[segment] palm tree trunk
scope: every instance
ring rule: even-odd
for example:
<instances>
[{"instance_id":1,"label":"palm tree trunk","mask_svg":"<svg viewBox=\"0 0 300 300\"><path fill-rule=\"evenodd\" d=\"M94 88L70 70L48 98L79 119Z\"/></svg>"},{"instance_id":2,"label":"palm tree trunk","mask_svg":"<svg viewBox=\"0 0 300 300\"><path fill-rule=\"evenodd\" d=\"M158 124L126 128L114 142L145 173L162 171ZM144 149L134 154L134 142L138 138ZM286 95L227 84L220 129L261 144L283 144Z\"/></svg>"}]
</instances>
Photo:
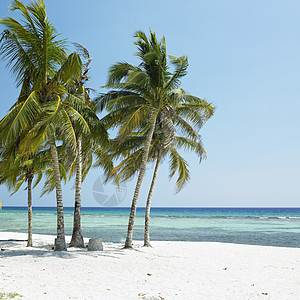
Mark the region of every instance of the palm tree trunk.
<instances>
[{"instance_id":1,"label":"palm tree trunk","mask_svg":"<svg viewBox=\"0 0 300 300\"><path fill-rule=\"evenodd\" d=\"M73 230L72 237L70 245L72 247L84 247L84 242L81 230L81 195L82 173L82 163L81 142L81 137L78 137L76 153L76 173L75 194L75 198L74 217Z\"/></svg>"},{"instance_id":2,"label":"palm tree trunk","mask_svg":"<svg viewBox=\"0 0 300 300\"><path fill-rule=\"evenodd\" d=\"M149 152L151 144L152 137L154 132L156 122L156 118L151 125L143 150L142 162L134 194L132 202L131 210L129 218L127 236L125 244L125 248L132 248L132 243L133 233L134 223L136 211L137 203L141 186L145 172L148 159Z\"/></svg>"},{"instance_id":3,"label":"palm tree trunk","mask_svg":"<svg viewBox=\"0 0 300 300\"><path fill-rule=\"evenodd\" d=\"M144 242L144 246L149 247L151 247L150 241L149 228L150 216L150 212L151 202L153 194L157 179L159 169L161 161L161 148L158 153L156 164L152 180L148 196L146 205L145 214L145 223Z\"/></svg>"},{"instance_id":4,"label":"palm tree trunk","mask_svg":"<svg viewBox=\"0 0 300 300\"><path fill-rule=\"evenodd\" d=\"M59 164L57 151L55 143L54 134L51 134L49 138L51 154L53 170L56 189L57 212L57 237L55 243L55 251L63 251L67 250L65 239L64 224L63 202L62 195L61 181L60 177Z\"/></svg>"},{"instance_id":5,"label":"palm tree trunk","mask_svg":"<svg viewBox=\"0 0 300 300\"><path fill-rule=\"evenodd\" d=\"M32 247L32 178L33 180L32 176L29 176L27 181L28 187L27 185L28 197L28 234L27 247Z\"/></svg>"}]
</instances>

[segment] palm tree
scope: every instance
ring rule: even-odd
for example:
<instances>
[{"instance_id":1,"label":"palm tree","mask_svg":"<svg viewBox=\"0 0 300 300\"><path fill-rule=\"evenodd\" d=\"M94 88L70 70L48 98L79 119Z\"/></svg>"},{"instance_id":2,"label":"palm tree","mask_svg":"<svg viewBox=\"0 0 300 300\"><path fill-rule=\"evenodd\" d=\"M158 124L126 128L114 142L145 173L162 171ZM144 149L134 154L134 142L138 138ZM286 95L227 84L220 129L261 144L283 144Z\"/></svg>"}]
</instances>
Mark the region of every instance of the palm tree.
<instances>
[{"instance_id":1,"label":"palm tree","mask_svg":"<svg viewBox=\"0 0 300 300\"><path fill-rule=\"evenodd\" d=\"M171 143L167 145L160 139L164 138L158 130L159 125L157 124L153 138L151 143L151 147L149 152L148 163L155 163L155 166L146 204L145 213L145 221L144 246L150 246L150 236L149 232L150 212L151 202L157 178L160 165L163 160L169 157L170 171L169 179L171 179L177 172L178 176L176 184L178 193L190 179L190 174L186 160L180 155L179 150L182 149L195 152L200 159L200 163L207 156L202 144L200 137L199 137L198 141L185 137L174 136L174 137ZM105 173L109 179L113 174L116 182L128 180L132 178L139 170L142 160L142 147L146 137L135 135L120 143L116 140L111 143L111 159L118 160L123 160L112 170Z\"/></svg>"},{"instance_id":2,"label":"palm tree","mask_svg":"<svg viewBox=\"0 0 300 300\"><path fill-rule=\"evenodd\" d=\"M82 137L76 128L75 128L77 140L76 154L75 161L75 195L74 214L73 229L72 236L70 244L71 247L84 247L84 242L82 233L81 228L81 196L82 174ZM88 81L87 72L88 74L88 67L91 61L91 58L88 51L84 47L79 44L75 44L77 51L81 51L81 56L86 59L82 72L81 76L75 80L74 85L71 89L71 93L79 87L83 87L85 82ZM82 100L88 99L88 93L85 93L85 99Z\"/></svg>"},{"instance_id":3,"label":"palm tree","mask_svg":"<svg viewBox=\"0 0 300 300\"><path fill-rule=\"evenodd\" d=\"M137 40L135 43L138 50L137 55L141 60L141 64L137 67L124 62L115 64L110 68L108 82L105 87L112 90L98 97L100 111L106 107L108 114L102 119L108 128L119 127L118 138L120 142L128 136L135 130L146 134L146 138L142 150L142 161L139 169L139 173L136 186L133 197L129 219L127 236L125 244L125 248L132 248L132 241L135 216L138 198L148 159L151 142L154 132L156 123L160 117L168 128L169 141L175 134L174 128L178 127L185 132L189 132L193 129L185 119L192 120L195 126L200 126L203 121L203 117L201 113L204 107L211 106L208 103L194 96L189 95L179 88L180 82L180 78L187 74L188 61L186 56L176 57L172 56L167 56L166 50L166 46L164 37L158 42L155 33L150 31L150 35L149 40L144 32L137 32L135 36ZM174 68L173 72L169 71L169 64ZM169 63L167 59L169 57Z\"/></svg>"},{"instance_id":4,"label":"palm tree","mask_svg":"<svg viewBox=\"0 0 300 300\"><path fill-rule=\"evenodd\" d=\"M176 184L178 193L183 187L190 179L190 173L188 168L188 164L184 158L180 155L177 148L185 148L185 150L190 150L195 152L200 158L200 163L203 158L206 158L206 154L204 149L203 149L201 141L194 141L188 138L175 136L173 143L165 149L159 148L157 152L156 162L150 187L147 198L145 210L144 241L144 246L149 247L151 246L150 241L150 214L151 202L153 194L157 179L159 168L163 157L168 154L169 156L170 169L170 173L169 178L171 179L178 172L178 176Z\"/></svg>"},{"instance_id":5,"label":"palm tree","mask_svg":"<svg viewBox=\"0 0 300 300\"><path fill-rule=\"evenodd\" d=\"M73 231L70 246L73 247L84 247L84 242L81 227L81 186L84 179L92 166L93 160L93 152L95 148L95 143L97 143L101 146L106 145L108 140L107 132L98 118L96 114L96 105L91 101L89 93L93 89L85 89L84 86L89 79L88 75L90 63L92 59L87 49L77 43L73 43L76 47L78 54L82 57L84 62L81 74L78 78L75 79L69 89L69 94L74 94L79 88L83 88L84 92L81 97L88 109L85 107L80 113L88 124L90 130L89 134L82 132L81 124L73 122L73 126L76 134L77 144L74 162L71 168L70 175L71 177L75 172L75 197L74 214Z\"/></svg>"},{"instance_id":6,"label":"palm tree","mask_svg":"<svg viewBox=\"0 0 300 300\"><path fill-rule=\"evenodd\" d=\"M74 214L73 229L72 236L70 244L71 247L84 247L84 241L81 229L81 196L82 174L82 137L79 131L75 126L75 124L73 124L76 133L77 145L76 150L73 171L75 168L75 195ZM88 81L87 72L88 74L88 67L91 61L91 58L88 52L84 47L79 44L75 44L77 51L80 51L82 56L86 59L82 72L81 76L77 78L69 90L72 95L77 88L83 87L85 82ZM85 101L89 98L88 93L84 92L84 99L81 100ZM71 170L71 174L73 173Z\"/></svg>"},{"instance_id":7,"label":"palm tree","mask_svg":"<svg viewBox=\"0 0 300 300\"><path fill-rule=\"evenodd\" d=\"M5 183L8 187L9 190L13 190L12 194L16 193L25 182L27 182L28 212L28 232L27 247L32 247L32 188L36 187L45 173L51 176L46 182L53 182L53 177L49 174L53 174L51 166L51 160L49 151L41 148L40 151L34 154L30 154L28 151L20 156L17 147L21 140L17 140L15 143L1 148L0 157L0 184ZM46 186L43 189L48 190ZM36 182L33 183L34 177ZM62 166L60 170L63 170ZM63 176L63 172L60 172ZM66 180L65 174L64 176Z\"/></svg>"},{"instance_id":8,"label":"palm tree","mask_svg":"<svg viewBox=\"0 0 300 300\"><path fill-rule=\"evenodd\" d=\"M8 61L7 65L16 76L17 86L22 86L19 98L10 111L0 122L1 135L2 143L10 143L25 128L30 132L24 142L24 147L30 146L31 151L35 152L44 141L48 139L51 153L53 170L55 180L57 207L57 236L55 250L66 250L63 208L58 156L56 146L56 137L62 138L70 144L75 152L76 146L76 139L71 120L76 119L81 125L86 126L82 116L75 110L85 104L74 95L68 95L68 103L63 99L67 92L65 86L72 80L80 75L81 69L81 62L79 57L75 52L67 56L65 50L65 40L57 40L57 31L47 17L44 2L40 0L35 1L26 6L17 0L13 0L12 10L19 10L23 18L23 24L11 17L2 19L0 23L6 27L1 38L0 55Z\"/></svg>"},{"instance_id":9,"label":"palm tree","mask_svg":"<svg viewBox=\"0 0 300 300\"><path fill-rule=\"evenodd\" d=\"M9 190L13 190L13 194L18 191L20 187L25 181L27 182L28 202L28 232L27 247L32 247L32 184L33 178L35 174L35 169L33 166L33 160L24 158L19 155L14 159L12 149L7 148L1 150L0 171L1 169L0 178L0 184L6 183ZM40 173L40 170L36 171Z\"/></svg>"}]
</instances>

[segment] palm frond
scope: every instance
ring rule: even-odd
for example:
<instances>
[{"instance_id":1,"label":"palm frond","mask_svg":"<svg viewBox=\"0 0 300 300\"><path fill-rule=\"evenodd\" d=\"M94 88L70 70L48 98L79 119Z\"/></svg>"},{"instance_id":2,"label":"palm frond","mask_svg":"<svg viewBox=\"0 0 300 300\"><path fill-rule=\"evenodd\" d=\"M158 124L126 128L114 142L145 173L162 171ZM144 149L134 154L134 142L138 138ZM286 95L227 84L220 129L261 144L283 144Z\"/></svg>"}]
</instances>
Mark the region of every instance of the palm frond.
<instances>
[{"instance_id":1,"label":"palm frond","mask_svg":"<svg viewBox=\"0 0 300 300\"><path fill-rule=\"evenodd\" d=\"M108 76L108 80L107 84L109 85L120 82L125 79L128 75L128 72L135 69L135 67L125 62L119 62L115 64L109 69Z\"/></svg>"},{"instance_id":2,"label":"palm frond","mask_svg":"<svg viewBox=\"0 0 300 300\"><path fill-rule=\"evenodd\" d=\"M76 138L76 134L73 126L71 117L65 109L61 109L59 112L59 119L63 124L63 126L59 127L59 131L62 138L66 140L69 146L74 150L76 149L76 143L77 139Z\"/></svg>"},{"instance_id":3,"label":"palm frond","mask_svg":"<svg viewBox=\"0 0 300 300\"><path fill-rule=\"evenodd\" d=\"M82 63L79 55L75 52L74 52L70 54L61 67L56 73L54 77L52 79L50 84L54 84L57 82L61 82L63 86L64 85L68 84L70 81L80 76L82 69Z\"/></svg>"},{"instance_id":4,"label":"palm frond","mask_svg":"<svg viewBox=\"0 0 300 300\"><path fill-rule=\"evenodd\" d=\"M165 89L167 92L170 88L175 89L179 87L180 83L180 78L184 77L187 73L188 65L188 58L185 56L177 57L170 55L169 56L171 63L175 68L174 72L171 78L167 84L165 88Z\"/></svg>"},{"instance_id":5,"label":"palm frond","mask_svg":"<svg viewBox=\"0 0 300 300\"><path fill-rule=\"evenodd\" d=\"M187 151L192 151L198 155L200 159L200 163L204 158L205 160L207 157L206 152L202 144L201 138L197 141L184 137L178 137L178 136L174 138L174 142L173 143L175 147L182 148Z\"/></svg>"},{"instance_id":6,"label":"palm frond","mask_svg":"<svg viewBox=\"0 0 300 300\"><path fill-rule=\"evenodd\" d=\"M178 177L176 183L178 193L189 180L190 178L190 173L188 169L188 164L179 154L175 148L171 146L170 149L170 172L169 177L170 179L174 176L176 172L178 173Z\"/></svg>"},{"instance_id":7,"label":"palm frond","mask_svg":"<svg viewBox=\"0 0 300 300\"><path fill-rule=\"evenodd\" d=\"M13 108L11 112L6 115L0 122L0 129L2 136L8 141L15 139L24 128L30 127L41 113L41 110L38 101L36 92L32 92L25 102L17 105Z\"/></svg>"}]
</instances>

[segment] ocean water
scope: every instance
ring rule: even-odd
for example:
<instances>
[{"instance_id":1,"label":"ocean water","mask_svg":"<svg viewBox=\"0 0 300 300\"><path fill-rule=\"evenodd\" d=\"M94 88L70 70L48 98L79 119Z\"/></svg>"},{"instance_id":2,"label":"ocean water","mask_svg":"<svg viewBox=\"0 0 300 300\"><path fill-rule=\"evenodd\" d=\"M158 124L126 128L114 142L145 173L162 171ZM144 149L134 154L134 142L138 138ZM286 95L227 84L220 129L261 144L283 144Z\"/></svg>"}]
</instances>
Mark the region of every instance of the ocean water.
<instances>
[{"instance_id":1,"label":"ocean water","mask_svg":"<svg viewBox=\"0 0 300 300\"><path fill-rule=\"evenodd\" d=\"M300 208L152 208L151 212L150 231L151 240L186 241L206 241L245 244L290 247L300 247ZM91 238L100 237L106 242L125 242L130 208L98 208L82 208L82 226L83 236ZM27 232L27 207L4 207L0 212L0 231L6 231ZM50 207L35 207L33 211L33 233L48 234L56 235L56 208ZM138 208L135 224L134 239L143 240L144 220L144 208ZM64 208L65 216L65 230L68 235L72 234L73 208Z\"/></svg>"}]
</instances>

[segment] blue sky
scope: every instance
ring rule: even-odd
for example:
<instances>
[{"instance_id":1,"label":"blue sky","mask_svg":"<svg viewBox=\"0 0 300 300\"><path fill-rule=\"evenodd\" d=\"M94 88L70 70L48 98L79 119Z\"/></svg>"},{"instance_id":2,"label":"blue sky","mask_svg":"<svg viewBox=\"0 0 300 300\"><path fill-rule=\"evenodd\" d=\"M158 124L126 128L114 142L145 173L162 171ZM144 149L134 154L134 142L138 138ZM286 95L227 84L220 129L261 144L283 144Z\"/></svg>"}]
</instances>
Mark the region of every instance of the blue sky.
<instances>
[{"instance_id":1,"label":"blue sky","mask_svg":"<svg viewBox=\"0 0 300 300\"><path fill-rule=\"evenodd\" d=\"M106 80L108 67L118 61L127 61L134 64L138 62L134 55L133 34L138 30L155 30L158 36L165 35L168 53L177 56L184 54L188 56L190 64L188 74L182 81L182 87L194 95L205 98L216 106L215 116L205 125L201 133L208 158L199 165L197 157L191 154L184 154L190 165L191 181L179 194L175 194L175 181L168 181L168 161L163 162L153 200L153 206L286 206L299 206L300 194L300 141L299 137L300 121L299 115L300 109L300 1L257 0L247 1L232 0L192 1L145 1L45 0L48 16L61 34L71 42L77 42L85 46L93 56L90 86L100 91ZM0 61L1 118L5 115L17 96L13 78L5 67L4 63ZM92 194L94 181L101 175L101 170L95 169L90 172L83 186L83 206L99 206ZM21 191L10 198L5 186L0 186L0 197L5 205L26 205L26 191ZM55 206L54 192L39 199L40 187L34 191L34 206ZM144 207L153 169L149 165L139 200L139 205ZM64 189L64 206L73 206L74 193L71 182ZM127 183L127 194L120 206L130 206L135 180ZM8 15L9 0L0 0L0 17ZM105 186L105 192L110 195L115 189L111 186Z\"/></svg>"}]
</instances>

